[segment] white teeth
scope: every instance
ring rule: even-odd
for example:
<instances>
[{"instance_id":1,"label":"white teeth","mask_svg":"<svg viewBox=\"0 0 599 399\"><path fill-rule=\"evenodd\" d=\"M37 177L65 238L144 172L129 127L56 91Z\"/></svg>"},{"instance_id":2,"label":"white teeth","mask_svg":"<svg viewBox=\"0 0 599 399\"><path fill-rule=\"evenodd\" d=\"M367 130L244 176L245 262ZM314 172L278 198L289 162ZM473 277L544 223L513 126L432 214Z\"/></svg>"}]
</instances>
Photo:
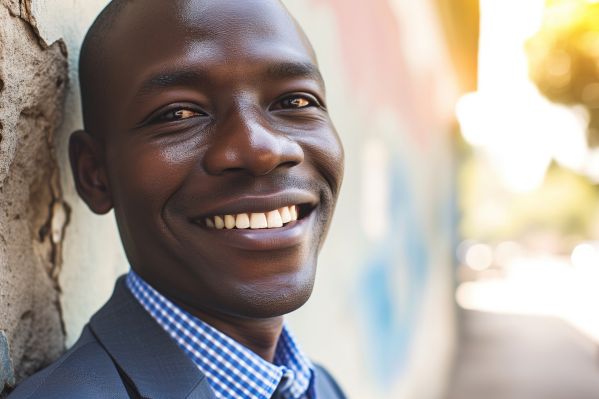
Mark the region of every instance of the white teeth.
<instances>
[{"instance_id":1,"label":"white teeth","mask_svg":"<svg viewBox=\"0 0 599 399\"><path fill-rule=\"evenodd\" d=\"M261 213L242 213L235 215L216 216L205 219L205 223L208 228L219 229L247 229L249 228L254 229L277 228L283 227L284 224L298 220L298 207L294 205L292 206L282 207L277 210Z\"/></svg>"},{"instance_id":2,"label":"white teeth","mask_svg":"<svg viewBox=\"0 0 599 399\"><path fill-rule=\"evenodd\" d=\"M291 215L289 209L289 207L284 207L279 209L280 215L283 223L287 223L291 221Z\"/></svg>"},{"instance_id":3,"label":"white teeth","mask_svg":"<svg viewBox=\"0 0 599 399\"><path fill-rule=\"evenodd\" d=\"M258 229L267 228L267 219L265 214L263 213L252 213L250 217L250 225L251 229Z\"/></svg>"},{"instance_id":4,"label":"white teeth","mask_svg":"<svg viewBox=\"0 0 599 399\"><path fill-rule=\"evenodd\" d=\"M237 229L246 229L250 227L250 221L248 215L244 213L236 215L236 222L235 224Z\"/></svg>"},{"instance_id":5,"label":"white teeth","mask_svg":"<svg viewBox=\"0 0 599 399\"><path fill-rule=\"evenodd\" d=\"M225 215L224 217L224 221L226 229L232 229L234 228L236 224L236 220L234 216L230 215Z\"/></svg>"},{"instance_id":6,"label":"white teeth","mask_svg":"<svg viewBox=\"0 0 599 399\"><path fill-rule=\"evenodd\" d=\"M276 228L281 227L283 226L283 222L280 214L278 210L273 210L275 211L268 212L267 215L267 222L268 228Z\"/></svg>"}]
</instances>

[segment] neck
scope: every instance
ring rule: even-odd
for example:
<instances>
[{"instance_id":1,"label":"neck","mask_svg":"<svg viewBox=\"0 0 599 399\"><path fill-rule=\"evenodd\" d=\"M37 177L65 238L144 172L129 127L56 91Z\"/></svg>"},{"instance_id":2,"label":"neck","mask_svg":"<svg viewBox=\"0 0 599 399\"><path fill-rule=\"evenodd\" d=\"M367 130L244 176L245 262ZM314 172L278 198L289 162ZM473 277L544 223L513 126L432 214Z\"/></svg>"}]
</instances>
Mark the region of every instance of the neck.
<instances>
[{"instance_id":1,"label":"neck","mask_svg":"<svg viewBox=\"0 0 599 399\"><path fill-rule=\"evenodd\" d=\"M236 317L227 315L220 315L216 316L207 312L191 309L182 304L178 304L196 317L215 328L249 349L265 360L271 363L273 362L279 337L281 333L283 325L283 316L261 319L256 319Z\"/></svg>"}]
</instances>

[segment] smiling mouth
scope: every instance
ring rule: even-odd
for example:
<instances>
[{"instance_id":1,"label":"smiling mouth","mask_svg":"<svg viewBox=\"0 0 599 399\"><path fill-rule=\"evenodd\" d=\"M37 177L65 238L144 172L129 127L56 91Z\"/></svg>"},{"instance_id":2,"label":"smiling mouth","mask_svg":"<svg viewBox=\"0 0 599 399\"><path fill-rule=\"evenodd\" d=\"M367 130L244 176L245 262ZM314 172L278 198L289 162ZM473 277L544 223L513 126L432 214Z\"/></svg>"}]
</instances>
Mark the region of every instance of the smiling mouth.
<instances>
[{"instance_id":1,"label":"smiling mouth","mask_svg":"<svg viewBox=\"0 0 599 399\"><path fill-rule=\"evenodd\" d=\"M209 229L218 230L247 229L274 229L283 227L290 223L301 219L307 216L314 208L307 204L303 205L294 205L286 206L266 212L247 212L236 214L218 215L207 217L203 219L203 225Z\"/></svg>"}]
</instances>

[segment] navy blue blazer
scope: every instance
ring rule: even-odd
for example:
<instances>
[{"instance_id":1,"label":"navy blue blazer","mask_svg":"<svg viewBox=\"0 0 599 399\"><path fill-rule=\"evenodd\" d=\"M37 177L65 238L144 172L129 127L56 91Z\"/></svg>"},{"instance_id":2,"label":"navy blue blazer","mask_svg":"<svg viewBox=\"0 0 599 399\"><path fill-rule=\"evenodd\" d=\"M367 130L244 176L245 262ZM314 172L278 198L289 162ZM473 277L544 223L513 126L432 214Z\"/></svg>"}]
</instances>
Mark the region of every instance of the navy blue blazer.
<instances>
[{"instance_id":1,"label":"navy blue blazer","mask_svg":"<svg viewBox=\"0 0 599 399\"><path fill-rule=\"evenodd\" d=\"M8 399L42 398L47 399L75 398L79 399L134 398L178 399L182 398L197 399L215 399L214 394L205 377L165 331L155 322L130 293L122 277L117 281L113 296L91 319L76 344L54 363L21 383ZM344 395L334 379L321 367L316 367L315 387L319 399L345 399Z\"/></svg>"}]
</instances>

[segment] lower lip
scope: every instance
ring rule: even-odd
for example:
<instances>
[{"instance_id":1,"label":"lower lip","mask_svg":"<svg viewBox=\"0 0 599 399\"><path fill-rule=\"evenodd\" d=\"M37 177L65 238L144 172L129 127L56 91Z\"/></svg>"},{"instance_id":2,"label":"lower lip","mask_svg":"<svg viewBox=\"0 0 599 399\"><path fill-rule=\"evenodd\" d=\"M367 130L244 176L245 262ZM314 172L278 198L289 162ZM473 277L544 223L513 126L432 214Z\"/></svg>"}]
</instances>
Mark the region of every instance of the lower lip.
<instances>
[{"instance_id":1,"label":"lower lip","mask_svg":"<svg viewBox=\"0 0 599 399\"><path fill-rule=\"evenodd\" d=\"M305 217L299 220L288 223L281 228L263 229L220 229L208 228L197 225L213 238L225 241L225 245L239 249L251 251L265 251L289 248L301 244L312 228L313 220L316 213L316 208Z\"/></svg>"}]
</instances>

